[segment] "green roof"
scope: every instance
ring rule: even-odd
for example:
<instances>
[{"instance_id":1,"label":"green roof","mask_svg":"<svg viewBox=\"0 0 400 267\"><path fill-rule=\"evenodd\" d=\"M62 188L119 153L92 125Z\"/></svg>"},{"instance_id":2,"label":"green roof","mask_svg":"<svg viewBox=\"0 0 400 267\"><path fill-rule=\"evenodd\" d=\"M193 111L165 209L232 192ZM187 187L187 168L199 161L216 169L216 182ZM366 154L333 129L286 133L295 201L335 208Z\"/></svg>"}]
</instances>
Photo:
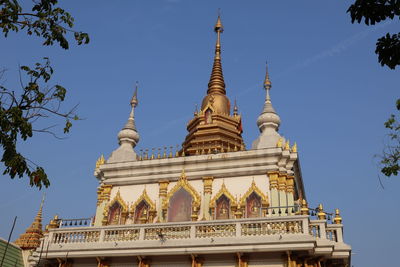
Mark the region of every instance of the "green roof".
<instances>
[{"instance_id":1,"label":"green roof","mask_svg":"<svg viewBox=\"0 0 400 267\"><path fill-rule=\"evenodd\" d=\"M12 243L11 242L8 246L5 257L3 262L3 266L1 267L24 267L23 259L22 255L22 251L19 247ZM0 239L0 263L4 255L5 250L7 243L7 241L1 238Z\"/></svg>"}]
</instances>

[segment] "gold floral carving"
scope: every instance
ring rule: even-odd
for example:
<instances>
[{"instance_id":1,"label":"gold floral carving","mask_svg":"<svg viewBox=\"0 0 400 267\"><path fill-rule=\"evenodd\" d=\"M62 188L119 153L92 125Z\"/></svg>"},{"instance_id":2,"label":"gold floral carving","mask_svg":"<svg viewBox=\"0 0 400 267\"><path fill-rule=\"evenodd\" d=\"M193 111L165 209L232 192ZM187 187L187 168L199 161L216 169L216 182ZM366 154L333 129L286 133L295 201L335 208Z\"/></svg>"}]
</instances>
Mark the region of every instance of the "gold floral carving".
<instances>
[{"instance_id":1,"label":"gold floral carving","mask_svg":"<svg viewBox=\"0 0 400 267\"><path fill-rule=\"evenodd\" d=\"M103 154L97 159L96 164L96 169L98 168L105 163L105 159Z\"/></svg>"},{"instance_id":2,"label":"gold floral carving","mask_svg":"<svg viewBox=\"0 0 400 267\"><path fill-rule=\"evenodd\" d=\"M208 194L207 193L211 195L212 193L212 185L214 178L211 176L207 176L209 177L203 177L204 193L204 194Z\"/></svg>"},{"instance_id":3,"label":"gold floral carving","mask_svg":"<svg viewBox=\"0 0 400 267\"><path fill-rule=\"evenodd\" d=\"M287 176L286 181L286 191L289 193L293 193L294 191L294 176Z\"/></svg>"},{"instance_id":4,"label":"gold floral carving","mask_svg":"<svg viewBox=\"0 0 400 267\"><path fill-rule=\"evenodd\" d=\"M267 207L269 204L268 198L256 185L254 179L250 187L240 200L240 204L245 207L247 199L253 192L257 194L261 199L262 205L263 207Z\"/></svg>"},{"instance_id":5,"label":"gold floral carving","mask_svg":"<svg viewBox=\"0 0 400 267\"><path fill-rule=\"evenodd\" d=\"M159 197L166 197L167 193L167 190L169 182L170 181L164 180L160 181L159 182Z\"/></svg>"},{"instance_id":6,"label":"gold floral carving","mask_svg":"<svg viewBox=\"0 0 400 267\"><path fill-rule=\"evenodd\" d=\"M97 191L98 198L97 201L97 206L101 204L103 201L107 201L108 202L110 200L111 190L113 186L112 185L108 185L104 184L100 186Z\"/></svg>"},{"instance_id":7,"label":"gold floral carving","mask_svg":"<svg viewBox=\"0 0 400 267\"><path fill-rule=\"evenodd\" d=\"M182 173L176 185L168 192L166 200L163 204L164 208L165 209L166 209L170 199L177 191L181 188L185 189L193 198L193 203L197 210L200 208L201 198L200 194L190 185L187 179L187 177L184 171L182 169Z\"/></svg>"},{"instance_id":8,"label":"gold floral carving","mask_svg":"<svg viewBox=\"0 0 400 267\"><path fill-rule=\"evenodd\" d=\"M281 173L279 174L278 183L278 190L282 191L286 191L287 187L286 184L287 186L287 174L283 173Z\"/></svg>"},{"instance_id":9,"label":"gold floral carving","mask_svg":"<svg viewBox=\"0 0 400 267\"><path fill-rule=\"evenodd\" d=\"M235 198L233 196L228 190L224 182L223 182L221 187L217 194L213 197L210 203L210 208L214 208L216 205L216 203L221 196L224 195L229 199L231 206L232 207L237 205Z\"/></svg>"},{"instance_id":10,"label":"gold floral carving","mask_svg":"<svg viewBox=\"0 0 400 267\"><path fill-rule=\"evenodd\" d=\"M278 187L278 182L279 172L273 171L272 172L268 172L269 181L270 185L270 189L277 189Z\"/></svg>"},{"instance_id":11,"label":"gold floral carving","mask_svg":"<svg viewBox=\"0 0 400 267\"><path fill-rule=\"evenodd\" d=\"M132 204L131 209L132 211L136 210L136 207L143 201L145 201L149 206L151 210L157 209L155 204L150 198L147 193L146 189L144 189L141 196L137 199L135 203Z\"/></svg>"}]
</instances>

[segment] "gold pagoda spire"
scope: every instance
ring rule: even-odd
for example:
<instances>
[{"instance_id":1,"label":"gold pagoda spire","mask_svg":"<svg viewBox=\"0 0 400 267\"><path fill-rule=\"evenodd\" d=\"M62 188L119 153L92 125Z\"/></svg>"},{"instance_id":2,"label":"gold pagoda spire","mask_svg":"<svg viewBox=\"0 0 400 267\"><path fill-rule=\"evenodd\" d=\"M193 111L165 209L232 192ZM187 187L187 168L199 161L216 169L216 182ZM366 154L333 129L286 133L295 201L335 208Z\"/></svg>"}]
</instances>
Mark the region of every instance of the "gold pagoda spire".
<instances>
[{"instance_id":1,"label":"gold pagoda spire","mask_svg":"<svg viewBox=\"0 0 400 267\"><path fill-rule=\"evenodd\" d=\"M207 94L226 94L224 79L222 71L221 56L221 34L223 31L223 27L220 16L219 14L217 20L214 30L215 31L217 35L217 39L216 43L214 61L213 66L208 86Z\"/></svg>"},{"instance_id":2,"label":"gold pagoda spire","mask_svg":"<svg viewBox=\"0 0 400 267\"><path fill-rule=\"evenodd\" d=\"M221 58L221 35L223 27L219 13L217 21L214 27L217 37L214 59L211 75L208 84L207 95L203 98L200 110L194 113L194 118L190 120L187 126L188 133L183 144L183 152L187 155L195 155L229 151L245 150L245 147L241 134L243 130L242 128L241 117L238 113L237 104L233 110L233 117L231 111L230 101L226 95L225 83L222 71Z\"/></svg>"},{"instance_id":3,"label":"gold pagoda spire","mask_svg":"<svg viewBox=\"0 0 400 267\"><path fill-rule=\"evenodd\" d=\"M21 234L20 236L14 243L24 250L30 250L38 248L40 245L40 240L43 236L42 223L42 213L45 196L43 196L40 206L39 210L34 220L30 226L26 229L25 233Z\"/></svg>"}]
</instances>

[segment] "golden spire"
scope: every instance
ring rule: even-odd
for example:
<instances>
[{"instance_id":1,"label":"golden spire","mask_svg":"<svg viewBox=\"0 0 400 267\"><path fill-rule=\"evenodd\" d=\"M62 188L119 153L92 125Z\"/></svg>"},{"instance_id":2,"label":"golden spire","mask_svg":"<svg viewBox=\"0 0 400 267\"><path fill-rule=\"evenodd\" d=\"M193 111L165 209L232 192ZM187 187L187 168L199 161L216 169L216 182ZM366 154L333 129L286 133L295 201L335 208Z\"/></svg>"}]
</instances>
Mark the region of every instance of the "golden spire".
<instances>
[{"instance_id":1,"label":"golden spire","mask_svg":"<svg viewBox=\"0 0 400 267\"><path fill-rule=\"evenodd\" d=\"M222 71L221 58L221 42L220 40L221 36L220 36L223 31L223 27L221 21L220 15L218 15L217 21L214 30L217 34L217 40L215 50L214 62L210 79L208 86L207 94L218 93L216 94L221 94L225 95L226 93L224 80Z\"/></svg>"},{"instance_id":2,"label":"golden spire","mask_svg":"<svg viewBox=\"0 0 400 267\"><path fill-rule=\"evenodd\" d=\"M14 243L24 250L30 250L38 248L40 245L40 240L43 236L42 223L42 211L45 197L43 194L43 196L39 210L34 220L30 226L26 229L25 233L21 234L20 236Z\"/></svg>"}]
</instances>

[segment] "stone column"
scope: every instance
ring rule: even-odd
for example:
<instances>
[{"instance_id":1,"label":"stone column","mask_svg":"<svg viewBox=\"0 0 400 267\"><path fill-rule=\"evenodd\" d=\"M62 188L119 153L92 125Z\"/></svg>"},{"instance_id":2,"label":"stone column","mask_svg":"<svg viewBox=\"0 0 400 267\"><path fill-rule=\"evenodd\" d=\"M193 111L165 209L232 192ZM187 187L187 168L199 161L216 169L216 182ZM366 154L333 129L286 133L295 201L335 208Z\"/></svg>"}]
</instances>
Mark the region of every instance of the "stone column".
<instances>
[{"instance_id":1,"label":"stone column","mask_svg":"<svg viewBox=\"0 0 400 267\"><path fill-rule=\"evenodd\" d=\"M278 186L279 202L279 206L281 206L280 210L280 214L281 216L286 215L287 204L286 186L286 182L287 174L283 173L280 173L279 175L278 182Z\"/></svg>"},{"instance_id":2,"label":"stone column","mask_svg":"<svg viewBox=\"0 0 400 267\"><path fill-rule=\"evenodd\" d=\"M101 226L104 218L104 210L106 207L110 199L111 191L111 190L113 186L111 185L102 184L98 189L97 192L98 195L96 212L94 226Z\"/></svg>"},{"instance_id":3,"label":"stone column","mask_svg":"<svg viewBox=\"0 0 400 267\"><path fill-rule=\"evenodd\" d=\"M168 207L165 206L169 204L167 202L166 204L167 198L167 192L169 181L167 180L163 180L159 181L159 198L157 210L158 218L159 223L160 222L162 222L166 221L165 215L163 211Z\"/></svg>"},{"instance_id":4,"label":"stone column","mask_svg":"<svg viewBox=\"0 0 400 267\"><path fill-rule=\"evenodd\" d=\"M273 172L268 172L267 174L269 178L270 189L271 207L278 207L279 205L278 183L278 177L279 173L276 171L271 171ZM278 209L275 208L269 212L273 213L271 212L274 211L275 215L278 215Z\"/></svg>"},{"instance_id":5,"label":"stone column","mask_svg":"<svg viewBox=\"0 0 400 267\"><path fill-rule=\"evenodd\" d=\"M286 186L287 204L289 206L294 206L294 176L292 176L288 175L286 179ZM290 207L288 211L288 215L292 215L292 207Z\"/></svg>"},{"instance_id":6,"label":"stone column","mask_svg":"<svg viewBox=\"0 0 400 267\"><path fill-rule=\"evenodd\" d=\"M210 176L206 177L202 177L203 181L204 190L203 188L204 193L203 202L203 216L202 220L210 220L211 218L209 210L210 208L210 203L212 192L212 185L214 178Z\"/></svg>"}]
</instances>

